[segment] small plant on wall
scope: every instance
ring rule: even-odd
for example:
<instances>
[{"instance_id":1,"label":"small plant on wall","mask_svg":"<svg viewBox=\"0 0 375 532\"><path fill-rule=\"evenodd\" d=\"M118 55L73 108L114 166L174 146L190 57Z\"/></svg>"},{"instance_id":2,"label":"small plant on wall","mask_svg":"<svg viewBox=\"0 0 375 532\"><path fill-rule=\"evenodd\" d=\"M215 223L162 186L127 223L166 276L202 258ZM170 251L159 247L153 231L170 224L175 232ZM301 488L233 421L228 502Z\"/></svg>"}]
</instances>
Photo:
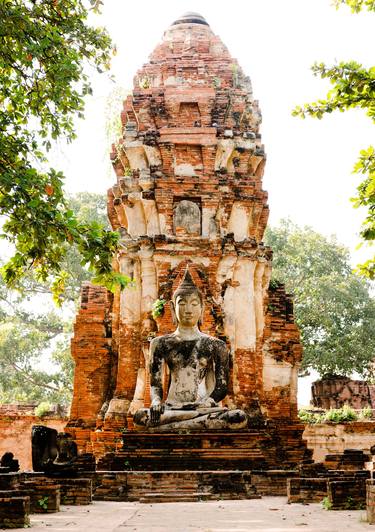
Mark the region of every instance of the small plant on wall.
<instances>
[{"instance_id":1,"label":"small plant on wall","mask_svg":"<svg viewBox=\"0 0 375 532\"><path fill-rule=\"evenodd\" d=\"M359 411L357 411L348 405L344 405L342 408L336 409L331 409L324 411L316 411L303 409L299 410L299 417L302 422L308 424L327 423L346 423L360 420L360 421L372 419L372 410L370 407L366 407Z\"/></svg>"},{"instance_id":2,"label":"small plant on wall","mask_svg":"<svg viewBox=\"0 0 375 532\"><path fill-rule=\"evenodd\" d=\"M332 508L332 503L329 499L328 497L324 497L324 499L322 501L322 505L325 510L331 510Z\"/></svg>"},{"instance_id":3,"label":"small plant on wall","mask_svg":"<svg viewBox=\"0 0 375 532\"><path fill-rule=\"evenodd\" d=\"M159 298L153 303L152 308L152 317L155 319L163 315L164 313L164 308L166 304L167 303L165 299Z\"/></svg>"},{"instance_id":4,"label":"small plant on wall","mask_svg":"<svg viewBox=\"0 0 375 532\"><path fill-rule=\"evenodd\" d=\"M38 504L42 510L47 511L48 507L48 504L49 498L50 497L46 496L41 498L37 501L38 503Z\"/></svg>"},{"instance_id":5,"label":"small plant on wall","mask_svg":"<svg viewBox=\"0 0 375 532\"><path fill-rule=\"evenodd\" d=\"M53 405L47 401L43 401L34 409L35 416L42 418L44 417L53 411Z\"/></svg>"}]
</instances>

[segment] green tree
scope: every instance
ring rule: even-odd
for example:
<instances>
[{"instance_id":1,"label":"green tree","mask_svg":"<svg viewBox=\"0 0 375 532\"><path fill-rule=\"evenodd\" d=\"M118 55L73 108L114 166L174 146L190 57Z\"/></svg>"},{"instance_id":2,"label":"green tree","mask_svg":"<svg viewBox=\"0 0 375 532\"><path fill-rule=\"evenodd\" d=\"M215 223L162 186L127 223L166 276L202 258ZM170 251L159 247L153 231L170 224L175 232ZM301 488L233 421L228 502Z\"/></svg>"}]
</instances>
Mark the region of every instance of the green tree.
<instances>
[{"instance_id":1,"label":"green tree","mask_svg":"<svg viewBox=\"0 0 375 532\"><path fill-rule=\"evenodd\" d=\"M0 280L0 402L13 402L18 400L31 401L47 401L65 404L69 404L71 398L73 374L73 362L70 352L70 340L75 310L82 282L90 278L90 273L83 264L76 246L70 246L65 256L63 267L70 274L65 288L62 308L58 313L56 309L48 310L51 293L49 284L38 281L32 274L25 275L22 279L17 292L8 288L4 282ZM74 196L69 196L67 200L76 217L83 223L92 222L101 223L104 228L108 224L106 214L106 198L102 195L86 193L80 193Z\"/></svg>"},{"instance_id":2,"label":"green tree","mask_svg":"<svg viewBox=\"0 0 375 532\"><path fill-rule=\"evenodd\" d=\"M54 402L68 404L70 400L72 389L72 382L73 364L70 354L67 350L69 334L58 317L54 313L39 314L22 311L19 307L16 312L7 316L0 324L0 402L29 401L40 401L48 399ZM52 349L51 358L55 364L47 370L45 366L46 351ZM59 343L53 347L54 340L59 336Z\"/></svg>"},{"instance_id":3,"label":"green tree","mask_svg":"<svg viewBox=\"0 0 375 532\"><path fill-rule=\"evenodd\" d=\"M90 4L85 5L84 0L0 0L0 214L4 220L1 237L12 243L15 255L1 268L7 286L14 286L25 273L32 269L40 280L54 279L53 287L56 293L63 289L66 278L62 265L67 252L66 242L76 246L84 260L95 274L94 280L112 289L116 285L124 285L127 279L112 271L112 258L118 244L118 234L102 227L98 222L80 222L66 203L62 188L64 175L53 169L44 171L47 165L47 155L53 141L58 138L65 138L69 143L75 138L74 121L76 116L83 117L84 98L92 92L87 72L89 65L101 72L109 68L112 46L106 30L92 27L86 23ZM91 5L97 9L101 1L90 0Z\"/></svg>"},{"instance_id":4,"label":"green tree","mask_svg":"<svg viewBox=\"0 0 375 532\"><path fill-rule=\"evenodd\" d=\"M60 305L64 302L76 302L78 298L81 286L84 281L91 280L92 274L82 258L76 243L71 244L65 243L64 256L61 263L62 272L59 277L60 289L56 295L52 290L52 296ZM68 208L72 211L79 222L84 224L89 223L98 224L104 228L109 230L109 224L107 216L107 200L106 196L99 194L85 192L81 192L74 195L67 195L66 199ZM39 278L33 270L26 272L17 285L18 292L24 297L29 298L39 294L51 294L51 286L49 282Z\"/></svg>"},{"instance_id":5,"label":"green tree","mask_svg":"<svg viewBox=\"0 0 375 532\"><path fill-rule=\"evenodd\" d=\"M311 67L314 75L330 80L332 87L325 98L309 104L294 108L293 115L302 117L311 116L320 119L326 114L337 110L343 111L355 108L365 110L370 119L375 123L375 66L368 68L354 61L347 61L329 67L324 63L316 63ZM375 151L373 145L361 151L359 159L354 168L354 172L362 176L362 180L357 187L357 194L353 201L355 207L364 207L367 213L362 226L361 235L362 239L368 243L373 243L375 239ZM375 2L371 0L334 0L337 9L343 4L349 5L353 13L357 13L364 9L375 13ZM359 266L359 271L371 279L375 279L375 256Z\"/></svg>"},{"instance_id":6,"label":"green tree","mask_svg":"<svg viewBox=\"0 0 375 532\"><path fill-rule=\"evenodd\" d=\"M370 284L362 277L353 273L350 266L348 250L342 246L334 239L329 239L307 227L301 228L284 219L278 228L267 228L266 241L272 248L274 253L273 268L273 279L285 283L287 291L293 293L296 320L301 332L301 338L304 350L302 365L302 370L315 369L322 377L331 374L349 375L355 371L365 378L373 378L375 369L373 363L375 356L375 301L370 292Z\"/></svg>"}]
</instances>

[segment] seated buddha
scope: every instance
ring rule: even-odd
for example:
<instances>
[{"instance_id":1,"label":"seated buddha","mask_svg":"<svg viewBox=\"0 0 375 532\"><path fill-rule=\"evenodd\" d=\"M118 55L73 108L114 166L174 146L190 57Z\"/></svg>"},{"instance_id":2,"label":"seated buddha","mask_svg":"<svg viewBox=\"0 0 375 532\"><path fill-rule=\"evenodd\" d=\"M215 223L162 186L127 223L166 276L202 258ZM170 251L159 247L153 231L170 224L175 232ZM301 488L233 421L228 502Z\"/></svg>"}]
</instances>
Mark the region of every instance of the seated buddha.
<instances>
[{"instance_id":1,"label":"seated buddha","mask_svg":"<svg viewBox=\"0 0 375 532\"><path fill-rule=\"evenodd\" d=\"M135 427L146 428L150 431L205 430L226 429L237 430L247 427L247 415L242 411L237 409L233 410L220 406L220 402L227 394L229 375L229 355L225 342L201 332L198 325L202 317L203 305L203 295L194 283L188 268L181 283L173 294L172 301L172 311L177 323L177 328L173 333L154 338L150 345L150 365L151 407L138 410L134 415ZM165 402L163 402L162 369L164 363L168 366L170 377L170 382Z\"/></svg>"}]
</instances>

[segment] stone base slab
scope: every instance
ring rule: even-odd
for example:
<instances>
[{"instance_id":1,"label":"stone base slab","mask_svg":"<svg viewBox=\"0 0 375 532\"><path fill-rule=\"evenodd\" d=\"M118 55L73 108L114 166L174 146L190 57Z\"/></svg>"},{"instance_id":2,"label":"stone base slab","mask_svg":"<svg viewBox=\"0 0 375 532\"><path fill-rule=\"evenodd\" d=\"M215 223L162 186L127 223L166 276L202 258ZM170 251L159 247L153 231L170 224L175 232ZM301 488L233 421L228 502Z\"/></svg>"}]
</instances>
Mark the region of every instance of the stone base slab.
<instances>
[{"instance_id":1,"label":"stone base slab","mask_svg":"<svg viewBox=\"0 0 375 532\"><path fill-rule=\"evenodd\" d=\"M137 501L145 503L164 502L191 502L207 500L230 499L244 499L261 498L251 481L251 472L245 471L133 471L125 472L107 472L97 473L97 481L98 485L95 492L94 500L116 501Z\"/></svg>"},{"instance_id":2,"label":"stone base slab","mask_svg":"<svg viewBox=\"0 0 375 532\"><path fill-rule=\"evenodd\" d=\"M121 449L107 453L99 459L97 469L114 471L127 470L243 470L291 469L304 460L309 460L310 454L302 437L303 426L299 424L282 425L233 433L217 431L185 434L134 432L124 432L123 437L123 445ZM98 439L103 438L101 444L105 441L108 449L108 435L104 432L95 434L94 453L98 446Z\"/></svg>"}]
</instances>

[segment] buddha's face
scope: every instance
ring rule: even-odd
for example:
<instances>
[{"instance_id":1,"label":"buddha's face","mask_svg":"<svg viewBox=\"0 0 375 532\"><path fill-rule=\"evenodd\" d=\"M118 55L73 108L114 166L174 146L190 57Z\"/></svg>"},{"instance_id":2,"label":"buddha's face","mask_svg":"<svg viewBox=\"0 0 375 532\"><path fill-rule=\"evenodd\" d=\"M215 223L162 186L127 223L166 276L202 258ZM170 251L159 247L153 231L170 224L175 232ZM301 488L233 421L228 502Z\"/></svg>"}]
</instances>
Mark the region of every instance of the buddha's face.
<instances>
[{"instance_id":1,"label":"buddha's face","mask_svg":"<svg viewBox=\"0 0 375 532\"><path fill-rule=\"evenodd\" d=\"M175 313L179 324L185 327L192 327L196 326L201 316L202 312L202 303L198 292L195 291L191 292L183 292L177 295L174 303L175 307Z\"/></svg>"}]
</instances>

